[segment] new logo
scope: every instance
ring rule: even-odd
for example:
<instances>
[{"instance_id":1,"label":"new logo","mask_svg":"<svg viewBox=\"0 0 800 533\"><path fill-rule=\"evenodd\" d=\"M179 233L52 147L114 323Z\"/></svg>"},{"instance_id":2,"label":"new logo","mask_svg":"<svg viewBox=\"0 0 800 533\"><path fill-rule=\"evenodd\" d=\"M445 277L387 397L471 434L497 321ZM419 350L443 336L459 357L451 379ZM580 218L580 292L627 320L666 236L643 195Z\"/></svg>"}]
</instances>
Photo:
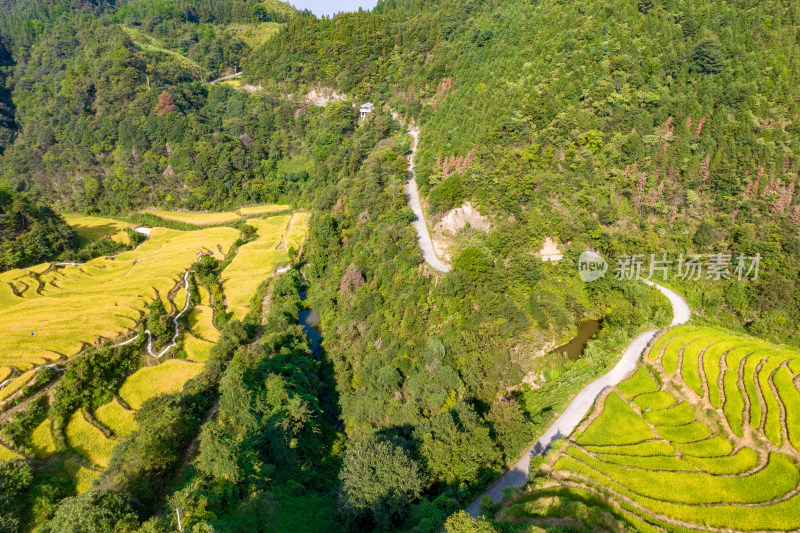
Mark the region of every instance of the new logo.
<instances>
[{"instance_id":1,"label":"new logo","mask_svg":"<svg viewBox=\"0 0 800 533\"><path fill-rule=\"evenodd\" d=\"M608 263L604 258L595 252L587 250L581 253L578 263L579 275L582 281L588 283L594 281L603 277L608 269Z\"/></svg>"}]
</instances>

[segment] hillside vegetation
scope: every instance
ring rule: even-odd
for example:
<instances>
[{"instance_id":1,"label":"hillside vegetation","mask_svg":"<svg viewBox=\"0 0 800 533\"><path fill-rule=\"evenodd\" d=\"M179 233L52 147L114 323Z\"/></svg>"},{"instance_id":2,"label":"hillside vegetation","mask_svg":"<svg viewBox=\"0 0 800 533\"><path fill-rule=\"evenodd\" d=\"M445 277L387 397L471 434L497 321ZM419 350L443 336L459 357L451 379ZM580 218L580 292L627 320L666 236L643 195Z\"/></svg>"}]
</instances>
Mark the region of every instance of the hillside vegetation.
<instances>
[{"instance_id":1,"label":"hillside vegetation","mask_svg":"<svg viewBox=\"0 0 800 533\"><path fill-rule=\"evenodd\" d=\"M55 259L77 249L79 241L75 232L61 217L48 207L34 204L26 196L15 194L0 188L0 272L16 268L30 266L45 261Z\"/></svg>"},{"instance_id":2,"label":"hillside vegetation","mask_svg":"<svg viewBox=\"0 0 800 533\"><path fill-rule=\"evenodd\" d=\"M561 242L587 241L607 259L623 254L718 252L763 256L763 276L749 288L735 282L689 284L686 288L698 311L746 326L751 333L796 342L798 311L796 296L800 196L797 192L799 107L796 79L800 72L799 5L782 2L732 2L697 0L619 2L503 1L481 0L428 3L402 0L385 0L371 13L344 14L332 20L301 17L290 23L286 31L250 56L243 69L248 77L266 86L325 84L359 99L390 104L421 126L422 140L417 158L418 181L435 215L469 199L484 212L516 219L495 229L505 235L525 235L529 244L555 233ZM711 226L710 239L693 239L702 222Z\"/></svg>"}]
</instances>

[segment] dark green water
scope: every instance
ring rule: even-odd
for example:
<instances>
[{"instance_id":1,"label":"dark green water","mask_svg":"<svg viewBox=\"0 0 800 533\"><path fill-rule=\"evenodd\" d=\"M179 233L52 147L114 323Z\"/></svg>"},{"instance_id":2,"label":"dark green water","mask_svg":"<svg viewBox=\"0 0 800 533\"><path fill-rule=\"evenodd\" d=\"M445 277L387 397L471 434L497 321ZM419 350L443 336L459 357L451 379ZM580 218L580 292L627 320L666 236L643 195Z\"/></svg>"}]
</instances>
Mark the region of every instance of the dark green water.
<instances>
[{"instance_id":1,"label":"dark green water","mask_svg":"<svg viewBox=\"0 0 800 533\"><path fill-rule=\"evenodd\" d=\"M588 342L594 337L601 327L601 320L589 320L577 323L578 332L576 336L567 343L556 348L550 353L566 353L570 360L577 360L582 354Z\"/></svg>"}]
</instances>

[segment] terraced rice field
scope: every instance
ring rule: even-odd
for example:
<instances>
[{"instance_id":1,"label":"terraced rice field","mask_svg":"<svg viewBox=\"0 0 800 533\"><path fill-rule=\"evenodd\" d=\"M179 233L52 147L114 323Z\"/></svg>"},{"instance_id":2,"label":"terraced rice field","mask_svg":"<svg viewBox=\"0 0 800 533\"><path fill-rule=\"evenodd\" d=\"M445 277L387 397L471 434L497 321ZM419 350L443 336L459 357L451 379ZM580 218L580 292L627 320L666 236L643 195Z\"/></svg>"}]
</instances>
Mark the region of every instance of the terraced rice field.
<instances>
[{"instance_id":1,"label":"terraced rice field","mask_svg":"<svg viewBox=\"0 0 800 533\"><path fill-rule=\"evenodd\" d=\"M190 332L184 337L183 346L189 360L195 362L204 362L208 359L212 347L218 340L220 335L213 323L213 309L207 305L203 305L202 302L208 302L208 292L201 292L200 299L201 303L195 306L192 312L189 316L189 324Z\"/></svg>"},{"instance_id":2,"label":"terraced rice field","mask_svg":"<svg viewBox=\"0 0 800 533\"><path fill-rule=\"evenodd\" d=\"M83 265L51 268L37 275L17 270L0 274L0 313L9 327L0 328L0 368L15 367L23 372L37 365L76 355L85 347L106 339L114 339L134 328L141 317L144 309L158 294L163 298L176 286L182 274L196 262L200 252L211 253L217 257L223 257L240 234L238 230L226 226L187 232L154 227L149 239L134 250L124 252L113 259L97 258Z\"/></svg>"},{"instance_id":3,"label":"terraced rice field","mask_svg":"<svg viewBox=\"0 0 800 533\"><path fill-rule=\"evenodd\" d=\"M65 469L75 482L75 490L78 495L89 490L93 481L99 476L99 472L87 469L75 461L67 460L65 463Z\"/></svg>"},{"instance_id":4,"label":"terraced rice field","mask_svg":"<svg viewBox=\"0 0 800 533\"><path fill-rule=\"evenodd\" d=\"M63 215L65 220L77 233L80 245L84 246L94 241L104 237L109 237L113 241L122 243L127 245L131 242L128 234L125 230L130 224L108 218L70 214Z\"/></svg>"},{"instance_id":5,"label":"terraced rice field","mask_svg":"<svg viewBox=\"0 0 800 533\"><path fill-rule=\"evenodd\" d=\"M22 458L22 456L15 452L9 449L2 445L0 445L0 461L6 461L8 460Z\"/></svg>"},{"instance_id":6,"label":"terraced rice field","mask_svg":"<svg viewBox=\"0 0 800 533\"><path fill-rule=\"evenodd\" d=\"M100 468L107 467L113 453L114 446L136 429L135 413L146 400L161 394L180 391L188 380L202 372L203 365L176 359L172 359L155 366L140 369L127 378L119 393L120 397L129 408L125 407L115 399L96 409L94 416L97 423L110 430L112 436L108 437L88 421L80 411L73 415L66 428L67 444L86 460Z\"/></svg>"},{"instance_id":7,"label":"terraced rice field","mask_svg":"<svg viewBox=\"0 0 800 533\"><path fill-rule=\"evenodd\" d=\"M158 217L167 220L200 226L224 224L238 221L242 216L234 212L195 212L173 211L149 210L145 210L144 213Z\"/></svg>"},{"instance_id":8,"label":"terraced rice field","mask_svg":"<svg viewBox=\"0 0 800 533\"><path fill-rule=\"evenodd\" d=\"M0 401L7 399L28 383L35 375L35 370L31 370L24 373L6 384L0 391Z\"/></svg>"},{"instance_id":9,"label":"terraced rice field","mask_svg":"<svg viewBox=\"0 0 800 533\"><path fill-rule=\"evenodd\" d=\"M138 410L147 399L158 395L180 391L185 383L202 372L203 365L176 359L171 359L161 364L140 369L127 378L120 390L119 394L123 401L133 409Z\"/></svg>"},{"instance_id":10,"label":"terraced rice field","mask_svg":"<svg viewBox=\"0 0 800 533\"><path fill-rule=\"evenodd\" d=\"M39 460L44 460L50 457L56 451L56 447L52 437L51 424L50 419L46 419L33 431L31 439L35 455Z\"/></svg>"},{"instance_id":11,"label":"terraced rice field","mask_svg":"<svg viewBox=\"0 0 800 533\"><path fill-rule=\"evenodd\" d=\"M291 206L279 204L267 204L257 206L243 207L238 210L239 214L246 217L282 212L291 210Z\"/></svg>"},{"instance_id":12,"label":"terraced rice field","mask_svg":"<svg viewBox=\"0 0 800 533\"><path fill-rule=\"evenodd\" d=\"M294 234L295 241L302 241L307 231L305 224L306 214L297 213L293 215L284 215L261 219L251 219L246 222L257 229L258 239L240 247L237 254L221 274L223 287L227 301L228 311L233 314L233 318L242 320L247 314L252 297L261 283L274 273L279 266L289 262L288 254L285 250L284 236ZM295 230L294 225L296 219L299 229Z\"/></svg>"},{"instance_id":13,"label":"terraced rice field","mask_svg":"<svg viewBox=\"0 0 800 533\"><path fill-rule=\"evenodd\" d=\"M299 251L305 240L308 230L308 213L295 213L292 218L289 231L284 240L284 246L287 251L292 248Z\"/></svg>"},{"instance_id":14,"label":"terraced rice field","mask_svg":"<svg viewBox=\"0 0 800 533\"><path fill-rule=\"evenodd\" d=\"M73 415L67 425L65 431L67 442L71 448L84 458L93 464L104 468L108 466L111 458L113 449L116 443L112 440L108 438L97 428L87 421L81 412L77 411Z\"/></svg>"},{"instance_id":15,"label":"terraced rice field","mask_svg":"<svg viewBox=\"0 0 800 533\"><path fill-rule=\"evenodd\" d=\"M685 326L673 329L656 341L639 369L623 383L600 398L592 413L562 448L552 454L554 482L537 490L542 494L555 488L571 491L574 495L593 494L613 503L639 531L787 531L800 529L800 351L714 328ZM536 492L526 498L535 501Z\"/></svg>"},{"instance_id":16,"label":"terraced rice field","mask_svg":"<svg viewBox=\"0 0 800 533\"><path fill-rule=\"evenodd\" d=\"M136 428L136 424L134 420L134 412L124 408L117 400L112 401L98 408L94 414L97 421L107 428L118 438L124 438Z\"/></svg>"}]
</instances>

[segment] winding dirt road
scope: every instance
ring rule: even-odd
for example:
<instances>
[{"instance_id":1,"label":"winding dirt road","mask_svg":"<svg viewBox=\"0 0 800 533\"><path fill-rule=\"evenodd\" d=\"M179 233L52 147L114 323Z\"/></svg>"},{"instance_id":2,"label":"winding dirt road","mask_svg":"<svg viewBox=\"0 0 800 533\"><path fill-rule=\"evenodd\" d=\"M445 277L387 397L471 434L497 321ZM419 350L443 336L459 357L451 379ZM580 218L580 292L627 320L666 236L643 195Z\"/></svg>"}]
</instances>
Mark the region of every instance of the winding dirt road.
<instances>
[{"instance_id":1,"label":"winding dirt road","mask_svg":"<svg viewBox=\"0 0 800 533\"><path fill-rule=\"evenodd\" d=\"M440 272L445 273L451 270L450 266L438 258L435 252L425 218L415 177L414 164L414 156L418 145L420 132L418 128L412 125L408 125L407 130L411 135L413 139L410 150L408 170L407 193L407 197L408 203L415 215L415 219L413 224L418 236L418 242L423 255L424 260L434 269ZM402 124L404 123L396 112L392 112L392 116Z\"/></svg>"},{"instance_id":2,"label":"winding dirt road","mask_svg":"<svg viewBox=\"0 0 800 533\"><path fill-rule=\"evenodd\" d=\"M527 483L531 458L536 455L544 455L555 440L569 436L589 412L597 398L605 388L619 384L636 368L645 349L662 329L657 329L642 333L633 339L624 352L620 360L611 371L600 377L581 390L565 410L534 445L523 456L519 461L467 507L467 512L474 517L478 516L481 510L481 500L488 495L494 503L499 502L503 496L503 490L510 487L522 487ZM670 327L686 323L691 318L691 311L685 300L673 291L648 280L642 280L647 284L656 288L668 298L672 307L673 317Z\"/></svg>"}]
</instances>

